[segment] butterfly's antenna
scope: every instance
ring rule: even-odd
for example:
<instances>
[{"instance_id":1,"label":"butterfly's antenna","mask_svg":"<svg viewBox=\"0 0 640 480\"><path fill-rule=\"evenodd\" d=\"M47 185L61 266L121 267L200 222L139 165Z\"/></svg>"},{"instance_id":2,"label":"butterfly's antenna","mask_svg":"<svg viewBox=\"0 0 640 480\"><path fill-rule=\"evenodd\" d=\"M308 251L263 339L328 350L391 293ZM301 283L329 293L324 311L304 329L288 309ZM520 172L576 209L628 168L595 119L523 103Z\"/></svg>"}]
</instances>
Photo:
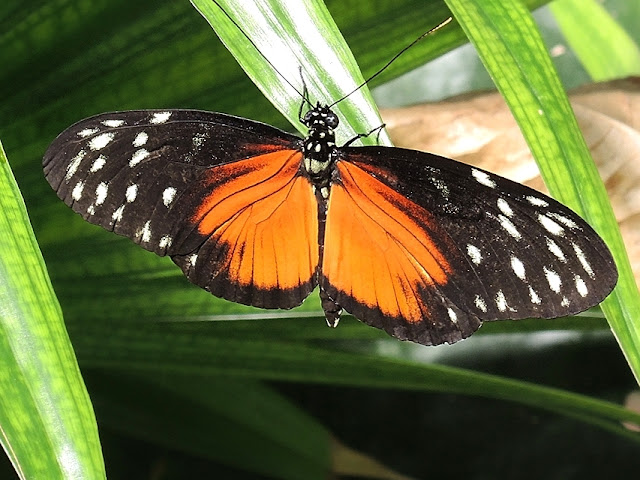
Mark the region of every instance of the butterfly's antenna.
<instances>
[{"instance_id":1,"label":"butterfly's antenna","mask_svg":"<svg viewBox=\"0 0 640 480\"><path fill-rule=\"evenodd\" d=\"M380 74L386 69L399 57L410 48L427 36L433 33L446 25L452 21L452 17L448 17L448 18L436 26L421 35L410 44L405 47L400 51L390 60L381 68L362 83L350 92L328 106L330 108L342 101L361 88L367 84L376 77Z\"/></svg>"},{"instance_id":2,"label":"butterfly's antenna","mask_svg":"<svg viewBox=\"0 0 640 480\"><path fill-rule=\"evenodd\" d=\"M218 2L217 0L212 0L224 14L238 29L242 34L251 44L255 49L282 79L295 91L300 95L304 102L305 102L311 106L313 106L306 96L302 93L280 72L268 58L264 55L257 45L247 34L240 26L229 14Z\"/></svg>"}]
</instances>

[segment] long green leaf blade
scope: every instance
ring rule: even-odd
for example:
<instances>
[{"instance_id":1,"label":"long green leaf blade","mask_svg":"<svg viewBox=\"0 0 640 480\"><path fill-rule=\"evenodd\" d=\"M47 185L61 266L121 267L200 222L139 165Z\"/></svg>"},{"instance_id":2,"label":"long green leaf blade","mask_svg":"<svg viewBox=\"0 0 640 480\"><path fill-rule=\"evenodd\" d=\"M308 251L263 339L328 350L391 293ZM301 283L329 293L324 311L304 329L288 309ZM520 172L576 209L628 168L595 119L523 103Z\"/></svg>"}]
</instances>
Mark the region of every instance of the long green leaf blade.
<instances>
[{"instance_id":1,"label":"long green leaf blade","mask_svg":"<svg viewBox=\"0 0 640 480\"><path fill-rule=\"evenodd\" d=\"M42 478L57 479L104 478L105 474L94 414L62 319L61 311L51 285L22 200L1 145L0 146L0 390L2 394L0 405L0 439L19 476L28 479Z\"/></svg>"},{"instance_id":2,"label":"long green leaf blade","mask_svg":"<svg viewBox=\"0 0 640 480\"><path fill-rule=\"evenodd\" d=\"M253 81L296 128L303 129L297 114L302 103L303 81L308 90L310 102L333 103L347 95L349 97L332 107L340 117L351 119L336 131L343 142L383 124L367 87L358 88L364 81L353 55L325 6L320 2L305 0L290 2L283 0L259 0L252 2L238 2L231 0L192 0L193 4L208 21L221 39ZM377 139L373 136L362 139L363 143L375 144ZM389 144L388 138L384 132L380 136L380 142ZM303 112L308 111L308 105L304 105Z\"/></svg>"},{"instance_id":3,"label":"long green leaf blade","mask_svg":"<svg viewBox=\"0 0 640 480\"><path fill-rule=\"evenodd\" d=\"M595 81L603 81L640 74L640 50L633 40L626 32L612 17L601 4L593 0L556 0L550 4L550 8L558 23L570 47L576 54L591 77Z\"/></svg>"},{"instance_id":4,"label":"long green leaf blade","mask_svg":"<svg viewBox=\"0 0 640 480\"><path fill-rule=\"evenodd\" d=\"M570 416L640 442L640 436L625 430L618 422L625 421L639 423L640 415L609 402L561 390L458 368L349 352L298 342L219 337L205 324L195 324L188 328L184 325L128 325L121 322L116 322L108 326L97 325L74 332L78 356L86 366L145 373L153 376L162 372L186 373L198 371L198 375L228 375L248 378L381 388L397 388L421 391L434 391L474 395L517 402Z\"/></svg>"}]
</instances>

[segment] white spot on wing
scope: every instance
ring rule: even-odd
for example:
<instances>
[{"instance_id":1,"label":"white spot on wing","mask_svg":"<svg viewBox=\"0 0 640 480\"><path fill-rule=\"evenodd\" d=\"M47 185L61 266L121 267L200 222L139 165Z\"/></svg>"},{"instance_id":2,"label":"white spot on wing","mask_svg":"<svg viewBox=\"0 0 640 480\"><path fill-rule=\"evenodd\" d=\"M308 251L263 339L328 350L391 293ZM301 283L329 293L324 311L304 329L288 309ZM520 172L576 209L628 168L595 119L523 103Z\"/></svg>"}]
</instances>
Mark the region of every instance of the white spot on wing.
<instances>
[{"instance_id":1,"label":"white spot on wing","mask_svg":"<svg viewBox=\"0 0 640 480\"><path fill-rule=\"evenodd\" d=\"M96 196L95 204L98 205L102 205L104 202L107 196L108 192L108 186L105 182L101 182L96 188L95 192Z\"/></svg>"},{"instance_id":2,"label":"white spot on wing","mask_svg":"<svg viewBox=\"0 0 640 480\"><path fill-rule=\"evenodd\" d=\"M546 215L548 215L567 227L571 229L575 229L579 228L578 226L573 220L558 213L552 212L551 212Z\"/></svg>"},{"instance_id":3,"label":"white spot on wing","mask_svg":"<svg viewBox=\"0 0 640 480\"><path fill-rule=\"evenodd\" d=\"M188 262L190 266L191 267L195 267L197 260L198 256L197 254L193 254L188 258Z\"/></svg>"},{"instance_id":4,"label":"white spot on wing","mask_svg":"<svg viewBox=\"0 0 640 480\"><path fill-rule=\"evenodd\" d=\"M98 132L99 132L99 128L95 127L97 128L87 128L80 131L77 135L82 138L92 135Z\"/></svg>"},{"instance_id":5,"label":"white spot on wing","mask_svg":"<svg viewBox=\"0 0 640 480\"><path fill-rule=\"evenodd\" d=\"M566 262L566 258L563 251L561 249L556 242L549 238L550 237L545 237L546 239L546 243L548 250L560 260L563 262Z\"/></svg>"},{"instance_id":6,"label":"white spot on wing","mask_svg":"<svg viewBox=\"0 0 640 480\"><path fill-rule=\"evenodd\" d=\"M526 199L531 205L541 207L548 207L549 205L547 201L537 197L531 196L527 196Z\"/></svg>"},{"instance_id":7,"label":"white spot on wing","mask_svg":"<svg viewBox=\"0 0 640 480\"><path fill-rule=\"evenodd\" d=\"M107 158L103 155L100 155L99 157L95 159L90 169L90 173L94 173L100 170L106 163Z\"/></svg>"},{"instance_id":8,"label":"white spot on wing","mask_svg":"<svg viewBox=\"0 0 640 480\"><path fill-rule=\"evenodd\" d=\"M502 290L499 290L496 295L495 299L496 305L499 311L502 312L506 311L507 307L507 304L506 299Z\"/></svg>"},{"instance_id":9,"label":"white spot on wing","mask_svg":"<svg viewBox=\"0 0 640 480\"><path fill-rule=\"evenodd\" d=\"M111 120L106 120L102 122L102 124L108 127L112 128L116 128L121 126L125 123L124 120L117 119L113 119Z\"/></svg>"},{"instance_id":10,"label":"white spot on wing","mask_svg":"<svg viewBox=\"0 0 640 480\"><path fill-rule=\"evenodd\" d=\"M170 246L171 246L172 241L172 237L168 235L163 235L165 236L162 236L159 243L159 247L162 248L167 248Z\"/></svg>"},{"instance_id":11,"label":"white spot on wing","mask_svg":"<svg viewBox=\"0 0 640 480\"><path fill-rule=\"evenodd\" d=\"M507 201L500 197L497 201L497 205L501 212L508 217L511 217L513 214L513 212Z\"/></svg>"},{"instance_id":12,"label":"white spot on wing","mask_svg":"<svg viewBox=\"0 0 640 480\"><path fill-rule=\"evenodd\" d=\"M541 299L540 298L533 288L530 285L529 287L529 294L531 303L535 304L539 304L541 303Z\"/></svg>"},{"instance_id":13,"label":"white spot on wing","mask_svg":"<svg viewBox=\"0 0 640 480\"><path fill-rule=\"evenodd\" d=\"M125 206L126 205L121 205L121 206L117 208L114 212L112 216L112 220L114 221L118 221L122 220L123 213Z\"/></svg>"},{"instance_id":14,"label":"white spot on wing","mask_svg":"<svg viewBox=\"0 0 640 480\"><path fill-rule=\"evenodd\" d=\"M77 201L81 199L84 187L84 182L80 180L75 186L72 192L72 198Z\"/></svg>"},{"instance_id":15,"label":"white spot on wing","mask_svg":"<svg viewBox=\"0 0 640 480\"><path fill-rule=\"evenodd\" d=\"M132 144L133 144L134 147L140 147L146 144L146 143L148 139L148 134L145 132L139 132L136 136Z\"/></svg>"},{"instance_id":16,"label":"white spot on wing","mask_svg":"<svg viewBox=\"0 0 640 480\"><path fill-rule=\"evenodd\" d=\"M152 233L150 229L150 221L147 221L141 229L136 232L136 235L141 238L141 241L147 243L150 241Z\"/></svg>"},{"instance_id":17,"label":"white spot on wing","mask_svg":"<svg viewBox=\"0 0 640 480\"><path fill-rule=\"evenodd\" d=\"M580 276L576 275L574 278L577 291L582 297L586 297L588 293L588 289L584 281Z\"/></svg>"},{"instance_id":18,"label":"white spot on wing","mask_svg":"<svg viewBox=\"0 0 640 480\"><path fill-rule=\"evenodd\" d=\"M539 223L550 233L557 236L562 236L564 233L564 229L557 223L555 221L544 215L540 214L538 218Z\"/></svg>"},{"instance_id":19,"label":"white spot on wing","mask_svg":"<svg viewBox=\"0 0 640 480\"><path fill-rule=\"evenodd\" d=\"M526 279L526 275L525 268L521 260L514 256L512 256L511 259L511 266L514 272L518 278L524 281Z\"/></svg>"},{"instance_id":20,"label":"white spot on wing","mask_svg":"<svg viewBox=\"0 0 640 480\"><path fill-rule=\"evenodd\" d=\"M554 270L544 267L543 270L548 283L551 290L556 293L560 293L560 289L562 282L560 277Z\"/></svg>"},{"instance_id":21,"label":"white spot on wing","mask_svg":"<svg viewBox=\"0 0 640 480\"><path fill-rule=\"evenodd\" d=\"M172 112L157 112L159 113L154 113L151 119L150 118L150 123L155 124L160 124L164 123L168 121L172 114Z\"/></svg>"},{"instance_id":22,"label":"white spot on wing","mask_svg":"<svg viewBox=\"0 0 640 480\"><path fill-rule=\"evenodd\" d=\"M176 193L176 189L173 187L167 187L163 192L162 196L163 200L163 204L168 208L173 201L175 197Z\"/></svg>"},{"instance_id":23,"label":"white spot on wing","mask_svg":"<svg viewBox=\"0 0 640 480\"><path fill-rule=\"evenodd\" d=\"M508 218L501 214L497 216L499 221L502 227L509 235L518 240L522 238L522 236L515 226Z\"/></svg>"},{"instance_id":24,"label":"white spot on wing","mask_svg":"<svg viewBox=\"0 0 640 480\"><path fill-rule=\"evenodd\" d=\"M471 244L467 244L467 253L468 255L471 259L474 264L479 265L481 262L483 258L482 257L481 251L475 246Z\"/></svg>"},{"instance_id":25,"label":"white spot on wing","mask_svg":"<svg viewBox=\"0 0 640 480\"><path fill-rule=\"evenodd\" d=\"M453 309L449 308L447 309L450 320L454 323L457 323L458 319L457 320L457 315Z\"/></svg>"},{"instance_id":26,"label":"white spot on wing","mask_svg":"<svg viewBox=\"0 0 640 480\"><path fill-rule=\"evenodd\" d=\"M575 253L584 270L588 274L590 278L594 278L595 274L584 253L580 247L574 243L572 245Z\"/></svg>"},{"instance_id":27,"label":"white spot on wing","mask_svg":"<svg viewBox=\"0 0 640 480\"><path fill-rule=\"evenodd\" d=\"M125 195L128 203L132 203L136 199L138 191L138 185L136 184L132 184L127 187Z\"/></svg>"},{"instance_id":28,"label":"white spot on wing","mask_svg":"<svg viewBox=\"0 0 640 480\"><path fill-rule=\"evenodd\" d=\"M486 313L487 311L487 306L485 301L480 296L476 295L474 302L475 306L481 311Z\"/></svg>"},{"instance_id":29,"label":"white spot on wing","mask_svg":"<svg viewBox=\"0 0 640 480\"><path fill-rule=\"evenodd\" d=\"M149 156L149 152L146 149L142 148L138 150L132 155L132 156L129 162L129 166L132 167L136 166L139 163L147 157Z\"/></svg>"},{"instance_id":30,"label":"white spot on wing","mask_svg":"<svg viewBox=\"0 0 640 480\"><path fill-rule=\"evenodd\" d=\"M473 168L472 171L472 175L476 180L477 182L490 188L496 188L496 183L491 179L487 173Z\"/></svg>"},{"instance_id":31,"label":"white spot on wing","mask_svg":"<svg viewBox=\"0 0 640 480\"><path fill-rule=\"evenodd\" d=\"M65 178L68 182L71 178L76 173L79 166L83 158L85 157L86 153L84 150L80 150L76 156L72 159L67 168Z\"/></svg>"},{"instance_id":32,"label":"white spot on wing","mask_svg":"<svg viewBox=\"0 0 640 480\"><path fill-rule=\"evenodd\" d=\"M108 145L113 139L115 135L113 132L105 132L91 139L88 144L90 149L94 151L100 150Z\"/></svg>"}]
</instances>

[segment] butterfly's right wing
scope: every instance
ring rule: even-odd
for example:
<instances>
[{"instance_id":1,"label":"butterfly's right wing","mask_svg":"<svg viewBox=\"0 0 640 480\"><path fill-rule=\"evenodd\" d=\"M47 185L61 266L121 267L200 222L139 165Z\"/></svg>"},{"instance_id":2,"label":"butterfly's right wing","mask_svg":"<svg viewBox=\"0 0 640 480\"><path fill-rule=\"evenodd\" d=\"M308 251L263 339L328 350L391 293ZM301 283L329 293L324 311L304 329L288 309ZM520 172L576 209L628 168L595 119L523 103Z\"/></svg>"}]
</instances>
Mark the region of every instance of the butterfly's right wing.
<instances>
[{"instance_id":1,"label":"butterfly's right wing","mask_svg":"<svg viewBox=\"0 0 640 480\"><path fill-rule=\"evenodd\" d=\"M298 149L301 139L264 124L223 114L190 110L134 111L102 114L79 122L59 135L46 152L43 163L46 178L63 201L90 222L130 238L143 247L160 255L169 255L191 281L216 295L236 302L267 308L291 308L300 304L315 287L318 258L317 237L317 205L310 183L298 173L303 156Z\"/></svg>"},{"instance_id":2,"label":"butterfly's right wing","mask_svg":"<svg viewBox=\"0 0 640 480\"><path fill-rule=\"evenodd\" d=\"M398 148L372 147L349 147L340 150L328 205L320 286L333 301L366 323L384 329L393 336L425 344L452 343L468 336L479 327L481 321L529 318L549 318L574 314L599 303L610 293L617 280L617 270L607 246L588 224L576 214L556 201L527 187L471 166L432 154Z\"/></svg>"}]
</instances>

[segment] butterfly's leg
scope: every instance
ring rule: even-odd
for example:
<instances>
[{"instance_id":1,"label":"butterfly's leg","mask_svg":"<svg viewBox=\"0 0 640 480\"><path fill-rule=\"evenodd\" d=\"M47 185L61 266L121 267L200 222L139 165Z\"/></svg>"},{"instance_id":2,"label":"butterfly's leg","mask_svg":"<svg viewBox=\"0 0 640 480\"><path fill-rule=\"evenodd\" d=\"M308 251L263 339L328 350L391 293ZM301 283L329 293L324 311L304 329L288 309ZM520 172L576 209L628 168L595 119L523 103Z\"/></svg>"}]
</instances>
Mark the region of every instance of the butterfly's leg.
<instances>
[{"instance_id":1,"label":"butterfly's leg","mask_svg":"<svg viewBox=\"0 0 640 480\"><path fill-rule=\"evenodd\" d=\"M306 103L310 103L308 99L308 91L304 77L302 71L302 66L300 66L299 69L300 77L302 82L303 88L302 96L303 98L300 104L299 110L298 114L300 122L303 123L303 117L302 112L303 108Z\"/></svg>"}]
</instances>

